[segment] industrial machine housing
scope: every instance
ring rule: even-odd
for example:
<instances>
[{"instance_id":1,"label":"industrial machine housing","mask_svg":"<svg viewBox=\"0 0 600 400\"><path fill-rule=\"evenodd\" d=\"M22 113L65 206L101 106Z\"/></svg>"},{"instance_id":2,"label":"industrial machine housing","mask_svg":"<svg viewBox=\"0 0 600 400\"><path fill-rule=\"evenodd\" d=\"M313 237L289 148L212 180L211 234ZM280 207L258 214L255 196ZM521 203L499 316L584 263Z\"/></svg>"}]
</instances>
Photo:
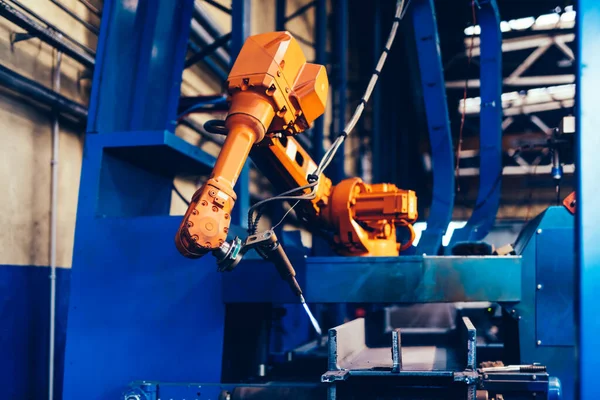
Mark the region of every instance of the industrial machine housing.
<instances>
[{"instance_id":1,"label":"industrial machine housing","mask_svg":"<svg viewBox=\"0 0 600 400\"><path fill-rule=\"evenodd\" d=\"M551 207L527 224L515 244L515 255L436 255L451 214L453 197L454 179L448 164L434 170L434 199L425 233L414 255L398 256L413 240L397 243L396 227L408 228L416 219L416 193L388 184L367 184L354 177L334 185L326 176L311 176L316 164L295 138L324 112L328 80L323 66L307 63L292 35L283 31L249 37L244 21L250 1L233 0L232 54L240 54L229 75L230 110L225 126L229 133L217 160L172 134L180 83L193 1L170 2L155 0L139 7L138 16L155 29L141 33L129 17L126 2L107 2L104 9L88 126L78 210L64 383L64 398L84 397L93 386L96 398L154 399L282 397L292 392L309 399L322 394L323 398L478 398L574 398L575 325L550 316L571 316L574 305L575 261L573 251L555 251L575 247L575 218L565 207ZM481 112L482 173L479 192L482 199L466 227L456 233L453 243L480 241L492 227L499 200L500 142L501 100L501 34L496 1L480 1L482 104L493 104ZM332 233L331 242L338 255L310 255L295 233L279 232L267 250L278 250L276 259L259 248L258 254L240 252L248 242L234 239L246 238L247 192L234 188L244 177L246 158L256 153L255 164L283 191L307 186L302 193L316 196L299 204L309 226ZM421 337L390 326L377 317L394 311L385 305L482 301L498 303L504 332L503 365L481 365L490 349L477 348L477 327L467 315L459 315L453 328L441 336ZM433 0L414 0L407 13L415 22L419 62L424 67L421 75L435 160L452 162L453 149L449 129ZM370 314L328 330L327 341L311 332L298 304L298 295L315 304L343 303L372 305ZM285 339L289 349L284 360L273 358L267 347L273 304L286 304L288 314L306 322ZM168 215L173 176L213 171L209 181L196 192L184 219ZM386 345L382 348L367 344L371 330L385 337ZM275 366L270 383L259 380L271 358ZM222 270L234 270L221 275L208 252L214 253ZM132 69L115 68L117 56ZM132 44L139 46L139 53L122 51ZM162 60L150 56L155 50L165 55ZM146 102L145 95L151 92L155 102ZM581 7L599 7L588 0ZM283 276L294 290L280 282Z\"/></svg>"}]
</instances>

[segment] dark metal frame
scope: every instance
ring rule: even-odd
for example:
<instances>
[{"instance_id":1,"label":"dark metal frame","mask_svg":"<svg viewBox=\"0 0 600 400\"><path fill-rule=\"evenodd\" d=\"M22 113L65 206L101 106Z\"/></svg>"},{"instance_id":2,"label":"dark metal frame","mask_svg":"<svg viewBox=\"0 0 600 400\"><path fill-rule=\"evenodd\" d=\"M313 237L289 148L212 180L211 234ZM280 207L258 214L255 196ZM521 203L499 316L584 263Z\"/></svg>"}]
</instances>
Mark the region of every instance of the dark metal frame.
<instances>
[{"instance_id":1,"label":"dark metal frame","mask_svg":"<svg viewBox=\"0 0 600 400\"><path fill-rule=\"evenodd\" d=\"M315 29L313 42L305 40L303 42L308 45L314 47L315 53L315 63L327 66L328 60L326 48L327 42L327 0L316 0L310 1L299 8L289 15L286 14L286 0L276 0L276 30L281 31L286 31L286 23L300 16L314 8L315 18ZM310 151L315 160L320 160L324 154L324 117L322 116L315 121L311 131ZM297 40L302 41L296 34L295 36Z\"/></svg>"}]
</instances>

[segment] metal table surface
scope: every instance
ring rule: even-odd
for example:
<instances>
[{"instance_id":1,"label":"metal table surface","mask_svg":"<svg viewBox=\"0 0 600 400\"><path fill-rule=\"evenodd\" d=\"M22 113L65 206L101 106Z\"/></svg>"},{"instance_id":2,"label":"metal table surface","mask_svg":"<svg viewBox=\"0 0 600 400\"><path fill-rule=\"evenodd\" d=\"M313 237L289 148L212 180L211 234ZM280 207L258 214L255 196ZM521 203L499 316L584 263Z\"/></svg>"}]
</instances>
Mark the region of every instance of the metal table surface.
<instances>
[{"instance_id":1,"label":"metal table surface","mask_svg":"<svg viewBox=\"0 0 600 400\"><path fill-rule=\"evenodd\" d=\"M419 303L487 301L498 302L517 302L521 300L521 273L522 261L520 256L417 256L395 257L311 257L295 256L289 252L290 258L296 270L298 279L307 300L312 303ZM262 260L248 260L242 262L235 270L223 278L223 293L225 303L246 302L297 302L272 265Z\"/></svg>"}]
</instances>

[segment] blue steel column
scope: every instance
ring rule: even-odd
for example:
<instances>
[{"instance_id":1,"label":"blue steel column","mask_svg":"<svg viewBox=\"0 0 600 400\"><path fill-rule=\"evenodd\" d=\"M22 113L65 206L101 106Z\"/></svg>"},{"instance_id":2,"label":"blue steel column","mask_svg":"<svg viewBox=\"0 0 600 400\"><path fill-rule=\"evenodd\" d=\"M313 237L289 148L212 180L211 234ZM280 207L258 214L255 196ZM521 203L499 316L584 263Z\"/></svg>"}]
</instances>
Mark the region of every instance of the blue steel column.
<instances>
[{"instance_id":1,"label":"blue steel column","mask_svg":"<svg viewBox=\"0 0 600 400\"><path fill-rule=\"evenodd\" d=\"M472 214L465 227L454 232L452 239L452 245L461 241L473 241L482 240L488 233L494 224L499 205L502 174L502 103L501 99L502 91L502 34L500 28L500 18L497 5L495 0L479 1L477 16L481 29L480 42L481 51L480 62L481 101L480 122L480 148L479 189L475 207Z\"/></svg>"},{"instance_id":2,"label":"blue steel column","mask_svg":"<svg viewBox=\"0 0 600 400\"><path fill-rule=\"evenodd\" d=\"M454 159L443 71L435 11L433 0L416 0L412 6L412 17L417 46L418 61L420 66L422 87L429 133L432 157L433 185L432 202L426 228L417 247L417 252L432 255L436 255L441 245L442 238L451 220L454 203L455 182L454 173Z\"/></svg>"},{"instance_id":3,"label":"blue steel column","mask_svg":"<svg viewBox=\"0 0 600 400\"><path fill-rule=\"evenodd\" d=\"M600 192L600 166L597 153L600 148L600 135L598 135L600 124L600 114L598 110L598 91L600 87L600 4L597 0L580 0L577 9L577 31L578 47L577 65L578 69L577 80L577 98L576 115L577 130L577 193L576 238L578 301L577 320L578 324L578 376L579 394L574 397L584 400L596 399L598 395L598 385L597 372L600 344L600 320L598 316L598 295L600 287L600 210L596 201ZM571 249L562 249L567 252Z\"/></svg>"},{"instance_id":4,"label":"blue steel column","mask_svg":"<svg viewBox=\"0 0 600 400\"><path fill-rule=\"evenodd\" d=\"M123 398L123 391L132 380L159 378L178 382L193 381L218 382L220 378L223 340L224 308L221 297L221 280L213 258L186 259L177 252L173 239L182 216L169 216L173 176L207 173L213 167L214 159L173 134L194 0L113 0L104 2L83 158L74 242L65 357L63 398Z\"/></svg>"},{"instance_id":5,"label":"blue steel column","mask_svg":"<svg viewBox=\"0 0 600 400\"><path fill-rule=\"evenodd\" d=\"M334 41L335 54L334 61L337 66L334 83L334 105L337 104L337 114L333 125L334 129L330 134L330 139L333 141L343 130L346 122L348 65L348 1L344 0L337 0L335 3L335 13L336 18L335 29L335 43ZM335 183L345 178L344 168L345 160L345 156L344 145L338 151L332 163L333 168L330 174Z\"/></svg>"},{"instance_id":6,"label":"blue steel column","mask_svg":"<svg viewBox=\"0 0 600 400\"><path fill-rule=\"evenodd\" d=\"M174 131L176 113L180 91L181 74L179 66L183 66L189 32L187 22L177 26L166 26L156 21L169 18L179 19L186 15L189 1L168 2L157 0L150 0L133 7L124 7L120 1L107 1L104 7L109 11L104 18L112 18L104 24L109 24L111 36L106 35L106 40L111 42L111 48L99 47L96 54L95 72L90 102L87 132L108 132L126 130L163 129ZM123 54L122 60L130 60L129 64L114 64L104 63L105 59L115 53ZM126 31L131 40L111 40L112 36L124 36ZM118 102L124 107L116 107L115 97L127 101ZM110 118L100 118L101 115L110 115Z\"/></svg>"},{"instance_id":7,"label":"blue steel column","mask_svg":"<svg viewBox=\"0 0 600 400\"><path fill-rule=\"evenodd\" d=\"M232 24L231 57L233 64L246 39L250 35L251 19L251 14L250 10L251 0L232 0ZM237 195L237 201L232 213L232 223L247 228L247 216L250 205L250 193L249 189L250 179L250 163L248 160L241 172L234 189Z\"/></svg>"},{"instance_id":8,"label":"blue steel column","mask_svg":"<svg viewBox=\"0 0 600 400\"><path fill-rule=\"evenodd\" d=\"M327 65L327 20L327 0L317 0L315 6L315 46L316 64ZM318 162L324 156L324 127L325 121L324 116L320 116L314 123L312 131L312 146L314 159Z\"/></svg>"}]
</instances>

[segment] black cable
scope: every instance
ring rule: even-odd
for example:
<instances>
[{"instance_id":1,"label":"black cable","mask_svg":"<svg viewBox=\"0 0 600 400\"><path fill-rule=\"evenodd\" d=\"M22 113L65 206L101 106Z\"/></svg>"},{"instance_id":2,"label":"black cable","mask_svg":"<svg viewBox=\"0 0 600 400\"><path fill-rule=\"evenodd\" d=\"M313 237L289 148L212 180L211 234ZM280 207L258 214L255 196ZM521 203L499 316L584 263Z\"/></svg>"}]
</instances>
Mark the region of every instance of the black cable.
<instances>
[{"instance_id":1,"label":"black cable","mask_svg":"<svg viewBox=\"0 0 600 400\"><path fill-rule=\"evenodd\" d=\"M388 38L378 62L361 99L354 112L352 117L322 158L313 174L309 175L309 184L280 194L271 198L261 201L250 208L249 213L249 221L253 221L252 226L257 226L260 216L253 220L252 216L255 210L267 202L289 200L308 200L316 198L316 187L318 184L318 179L321 174L328 166L346 138L352 131L362 114L375 86L397 33L399 22L403 19L410 4L409 0L404 8L405 0L397 0L395 16ZM312 188L311 193L295 196L289 196L295 191L307 189Z\"/></svg>"},{"instance_id":2,"label":"black cable","mask_svg":"<svg viewBox=\"0 0 600 400\"><path fill-rule=\"evenodd\" d=\"M190 203L185 197L178 189L175 185L176 184L172 183L172 189L185 204L189 207L190 205Z\"/></svg>"},{"instance_id":3,"label":"black cable","mask_svg":"<svg viewBox=\"0 0 600 400\"><path fill-rule=\"evenodd\" d=\"M225 121L221 120L209 120L204 124L204 128L207 132L215 134L226 135L228 134L228 130L225 125Z\"/></svg>"}]
</instances>

